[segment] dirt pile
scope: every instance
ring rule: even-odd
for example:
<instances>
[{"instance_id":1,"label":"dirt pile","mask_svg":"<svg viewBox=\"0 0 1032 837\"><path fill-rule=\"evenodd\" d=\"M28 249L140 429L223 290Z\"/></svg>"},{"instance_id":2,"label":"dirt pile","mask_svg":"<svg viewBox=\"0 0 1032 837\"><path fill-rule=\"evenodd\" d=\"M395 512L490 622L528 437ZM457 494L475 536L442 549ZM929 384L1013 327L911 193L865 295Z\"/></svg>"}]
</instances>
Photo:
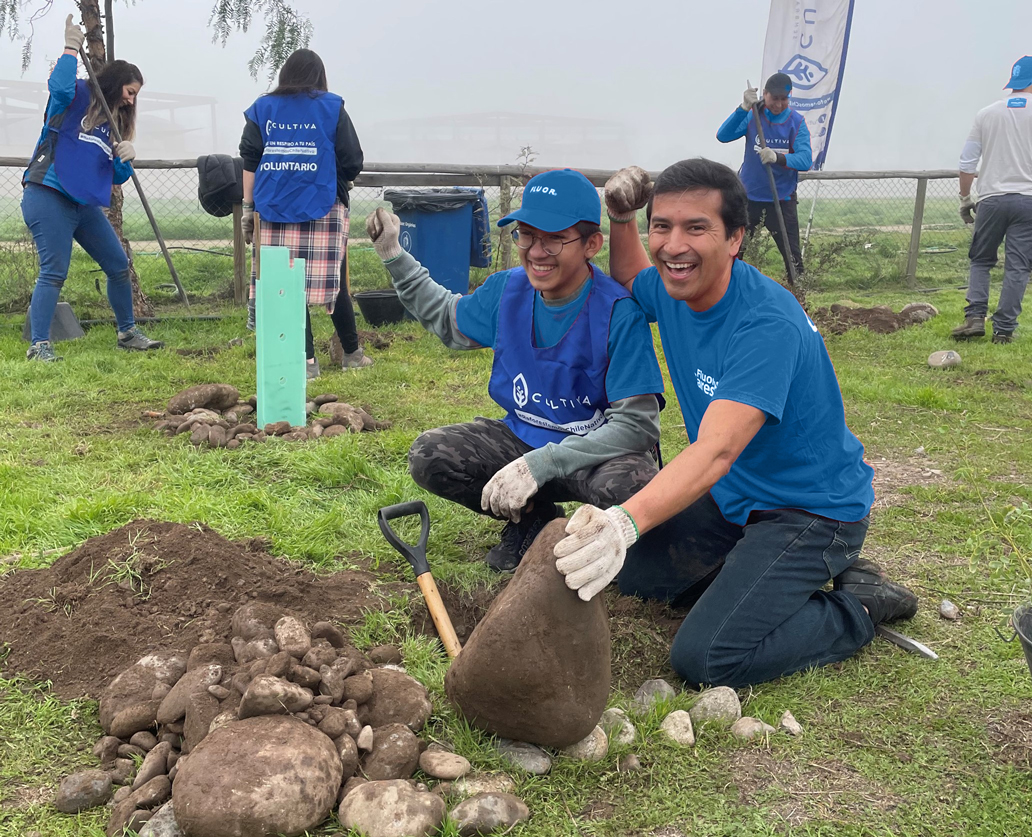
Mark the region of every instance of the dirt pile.
<instances>
[{"instance_id":1,"label":"dirt pile","mask_svg":"<svg viewBox=\"0 0 1032 837\"><path fill-rule=\"evenodd\" d=\"M143 655L159 648L187 652L199 643L209 643L229 635L233 612L250 601L277 605L308 623L327 617L344 625L361 623L364 611L383 609L388 603L373 591L373 574L351 570L321 577L266 553L263 541L231 542L201 523L188 525L139 519L113 531L87 541L46 570L22 570L0 578L0 643L10 648L3 668L52 683L56 693L65 698L86 696L97 698L112 678Z\"/></svg>"},{"instance_id":2,"label":"dirt pile","mask_svg":"<svg viewBox=\"0 0 1032 837\"><path fill-rule=\"evenodd\" d=\"M827 308L819 308L811 314L812 320L824 333L841 334L852 328L864 327L872 332L880 334L890 334L900 329L925 322L938 314L938 310L932 305L922 302L915 302L907 305L897 314L889 306L876 306L871 308L857 307L841 304L834 304Z\"/></svg>"}]
</instances>

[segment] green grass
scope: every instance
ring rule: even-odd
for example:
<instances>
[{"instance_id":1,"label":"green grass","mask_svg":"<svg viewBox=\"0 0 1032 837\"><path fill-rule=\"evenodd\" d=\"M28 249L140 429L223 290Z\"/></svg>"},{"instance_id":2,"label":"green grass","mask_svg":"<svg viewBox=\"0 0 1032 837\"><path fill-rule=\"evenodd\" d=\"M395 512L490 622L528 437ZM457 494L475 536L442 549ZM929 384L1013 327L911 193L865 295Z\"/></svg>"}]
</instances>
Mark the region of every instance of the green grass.
<instances>
[{"instance_id":1,"label":"green grass","mask_svg":"<svg viewBox=\"0 0 1032 837\"><path fill-rule=\"evenodd\" d=\"M961 292L921 294L943 313L927 324L881 337L860 330L826 338L843 389L848 419L873 459L908 466L910 476L880 491L894 500L875 510L866 550L921 595L921 612L905 630L941 653L935 664L904 653L880 639L846 663L742 691L746 712L773 724L789 708L806 728L803 738L744 744L714 730L703 730L696 748L683 752L658 735L659 712L637 720L640 740L589 766L559 756L549 777L516 777L534 818L511 835L645 835L667 824L698 835L1014 835L1032 833L1029 774L1032 680L1018 644L1001 641L1010 609L1027 599L1032 520L1022 504L1032 503L1032 337L1004 347L978 342L959 346L964 364L953 370L931 370L925 363L930 352L952 346L948 330L961 318ZM454 353L408 322L388 349L368 350L377 365L360 373L325 372L309 392L334 392L395 423L390 430L304 444L201 451L153 432L138 416L194 382L229 381L249 395L255 384L252 338L246 336L243 310L213 298L192 312L223 314L222 320L156 322L147 331L176 348L218 348L212 356L117 354L111 326L96 326L81 340L59 345L66 361L46 366L26 364L18 315L0 320L0 541L1 573L50 564L65 549L140 517L183 522L201 520L230 538L265 537L272 553L326 571L348 566L360 556L385 580L397 580L398 559L374 523L378 507L410 499L426 500L433 522L428 550L437 579L466 591L497 582L478 559L497 537L499 525L418 490L407 475L406 451L417 434L433 426L499 413L486 396L490 353ZM93 702L60 702L45 687L9 674L0 683L0 834L101 835L103 812L66 817L48 807L49 792L63 774L92 764L90 748L99 731ZM409 669L429 687L436 711L423 737L450 742L482 771L503 768L487 739L455 717L443 697L444 660L435 641L410 634L401 597L386 614L371 613L352 635L362 646L400 641ZM635 686L649 676L670 676L662 642L646 615L615 619L613 705L629 707ZM218 286L219 257L182 256L184 280L205 287ZM676 402L663 415L663 447L668 460L685 444ZM76 305L106 313L80 275L68 288ZM902 291L864 293L862 303L900 306L915 297ZM964 609L960 623L947 623L935 614L942 597ZM379 264L357 252L358 282L373 284ZM644 768L628 775L615 772L616 756L634 751ZM331 332L327 316L313 315L320 355ZM838 290L809 296L812 305L835 303L844 295ZM132 565L97 570L131 579ZM145 268L145 283L161 284L160 269ZM685 709L693 698L686 692L671 705Z\"/></svg>"}]
</instances>

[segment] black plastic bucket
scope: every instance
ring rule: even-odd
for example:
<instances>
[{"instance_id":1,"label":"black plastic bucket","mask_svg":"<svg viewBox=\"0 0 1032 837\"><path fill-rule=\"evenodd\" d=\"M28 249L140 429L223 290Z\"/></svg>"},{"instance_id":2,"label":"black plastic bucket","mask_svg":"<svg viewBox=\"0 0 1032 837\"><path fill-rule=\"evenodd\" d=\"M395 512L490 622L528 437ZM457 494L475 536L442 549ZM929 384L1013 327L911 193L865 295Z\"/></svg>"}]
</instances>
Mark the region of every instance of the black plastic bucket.
<instances>
[{"instance_id":1,"label":"black plastic bucket","mask_svg":"<svg viewBox=\"0 0 1032 837\"><path fill-rule=\"evenodd\" d=\"M1012 626L1021 643L1027 663L1032 674L1032 605L1026 604L1017 608L1012 615Z\"/></svg>"},{"instance_id":2,"label":"black plastic bucket","mask_svg":"<svg viewBox=\"0 0 1032 837\"><path fill-rule=\"evenodd\" d=\"M377 327L384 325L398 323L404 319L406 311L399 298L396 290L391 289L365 291L354 294L354 298L364 319L372 326Z\"/></svg>"}]
</instances>

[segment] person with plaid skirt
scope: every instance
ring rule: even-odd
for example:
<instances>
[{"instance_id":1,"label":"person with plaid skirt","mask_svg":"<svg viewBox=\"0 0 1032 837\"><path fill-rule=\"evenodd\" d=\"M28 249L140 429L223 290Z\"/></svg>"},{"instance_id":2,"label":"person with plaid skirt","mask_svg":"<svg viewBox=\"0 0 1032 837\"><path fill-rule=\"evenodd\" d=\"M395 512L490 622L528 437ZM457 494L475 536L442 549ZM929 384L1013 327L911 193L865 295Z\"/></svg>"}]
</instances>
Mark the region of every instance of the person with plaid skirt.
<instances>
[{"instance_id":1,"label":"person with plaid skirt","mask_svg":"<svg viewBox=\"0 0 1032 837\"><path fill-rule=\"evenodd\" d=\"M305 259L306 298L308 305L326 305L344 350L343 368L362 368L373 364L358 345L353 306L341 273L349 227L349 183L360 173L364 159L359 139L341 97L329 92L324 64L316 52L301 48L289 56L280 71L276 89L258 98L245 112L246 121L239 148L243 164L243 228L246 242L252 243L257 211L261 246L286 246L292 258ZM306 350L308 379L317 377L320 371L315 354L311 320L306 311ZM255 296L256 273L252 267L251 298Z\"/></svg>"}]
</instances>

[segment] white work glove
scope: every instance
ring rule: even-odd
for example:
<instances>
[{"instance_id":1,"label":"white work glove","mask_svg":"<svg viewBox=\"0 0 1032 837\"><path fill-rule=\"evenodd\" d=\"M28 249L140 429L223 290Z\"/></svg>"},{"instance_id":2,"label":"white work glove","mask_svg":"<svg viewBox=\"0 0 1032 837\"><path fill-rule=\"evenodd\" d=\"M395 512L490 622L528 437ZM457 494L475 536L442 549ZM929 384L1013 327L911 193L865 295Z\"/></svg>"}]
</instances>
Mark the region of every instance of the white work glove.
<instances>
[{"instance_id":1,"label":"white work glove","mask_svg":"<svg viewBox=\"0 0 1032 837\"><path fill-rule=\"evenodd\" d=\"M966 224L973 224L975 221L974 214L977 210L975 196L972 192L967 195L960 195L959 215Z\"/></svg>"},{"instance_id":2,"label":"white work glove","mask_svg":"<svg viewBox=\"0 0 1032 837\"><path fill-rule=\"evenodd\" d=\"M366 230L373 242L375 251L384 263L399 257L404 249L399 244L400 230L400 220L397 215L388 212L382 208L377 208L374 213L367 216L366 225Z\"/></svg>"},{"instance_id":3,"label":"white work glove","mask_svg":"<svg viewBox=\"0 0 1032 837\"><path fill-rule=\"evenodd\" d=\"M487 483L483 489L481 503L482 509L496 516L516 522L520 521L521 515L529 500L538 491L539 487L524 458L520 457L499 470Z\"/></svg>"},{"instance_id":4,"label":"white work glove","mask_svg":"<svg viewBox=\"0 0 1032 837\"><path fill-rule=\"evenodd\" d=\"M741 108L746 111L750 111L760 100L758 88L747 88L743 93L743 100Z\"/></svg>"},{"instance_id":5,"label":"white work glove","mask_svg":"<svg viewBox=\"0 0 1032 837\"><path fill-rule=\"evenodd\" d=\"M623 565L627 548L638 540L637 528L630 514L618 505L604 511L592 505L583 505L573 514L566 527L566 537L556 544L553 551L557 559L556 568L565 576L566 586L577 591L580 600L589 601L600 592L616 577Z\"/></svg>"},{"instance_id":6,"label":"white work glove","mask_svg":"<svg viewBox=\"0 0 1032 837\"><path fill-rule=\"evenodd\" d=\"M762 163L772 165L777 162L777 153L771 149L765 147L760 149L758 153Z\"/></svg>"},{"instance_id":7,"label":"white work glove","mask_svg":"<svg viewBox=\"0 0 1032 837\"><path fill-rule=\"evenodd\" d=\"M85 40L85 35L79 26L73 23L73 17L70 13L66 18L65 27L65 48L77 52L80 50Z\"/></svg>"},{"instance_id":8,"label":"white work glove","mask_svg":"<svg viewBox=\"0 0 1032 837\"><path fill-rule=\"evenodd\" d=\"M607 213L610 219L618 223L626 223L635 220L637 210L645 207L652 194L653 188L648 172L637 166L629 166L618 171L607 181L604 191Z\"/></svg>"},{"instance_id":9,"label":"white work glove","mask_svg":"<svg viewBox=\"0 0 1032 837\"><path fill-rule=\"evenodd\" d=\"M242 202L242 209L241 225L245 241L248 245L253 242L254 224L254 203Z\"/></svg>"},{"instance_id":10,"label":"white work glove","mask_svg":"<svg viewBox=\"0 0 1032 837\"><path fill-rule=\"evenodd\" d=\"M127 140L122 140L114 145L113 152L119 158L121 162L126 163L135 159L136 155L135 149L132 143Z\"/></svg>"}]
</instances>

